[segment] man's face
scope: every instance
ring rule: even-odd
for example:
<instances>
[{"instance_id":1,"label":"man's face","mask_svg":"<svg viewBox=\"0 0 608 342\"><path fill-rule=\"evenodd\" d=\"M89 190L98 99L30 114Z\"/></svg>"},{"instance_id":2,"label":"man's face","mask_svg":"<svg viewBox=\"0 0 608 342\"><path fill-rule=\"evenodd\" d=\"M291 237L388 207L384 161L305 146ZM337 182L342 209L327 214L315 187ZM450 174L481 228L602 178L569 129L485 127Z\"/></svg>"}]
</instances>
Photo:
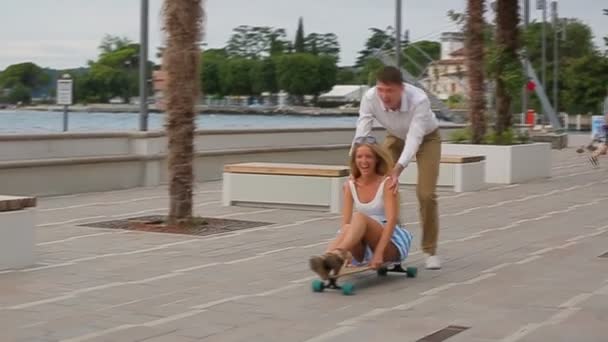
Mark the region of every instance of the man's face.
<instances>
[{"instance_id":1,"label":"man's face","mask_svg":"<svg viewBox=\"0 0 608 342\"><path fill-rule=\"evenodd\" d=\"M403 84L398 84L377 82L376 87L378 95L386 107L392 109L397 109L400 105L401 98L401 94L403 89Z\"/></svg>"}]
</instances>

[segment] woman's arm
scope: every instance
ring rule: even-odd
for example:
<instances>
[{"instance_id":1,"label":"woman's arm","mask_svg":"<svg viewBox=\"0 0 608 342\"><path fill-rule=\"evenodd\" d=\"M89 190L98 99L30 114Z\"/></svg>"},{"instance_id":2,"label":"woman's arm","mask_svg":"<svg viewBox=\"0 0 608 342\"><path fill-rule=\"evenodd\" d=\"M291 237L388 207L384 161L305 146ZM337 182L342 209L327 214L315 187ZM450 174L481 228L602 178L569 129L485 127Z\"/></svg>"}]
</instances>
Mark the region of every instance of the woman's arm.
<instances>
[{"instance_id":1,"label":"woman's arm","mask_svg":"<svg viewBox=\"0 0 608 342\"><path fill-rule=\"evenodd\" d=\"M381 238L376 248L376 252L380 252L383 256L386 248L390 242L394 230L398 220L399 211L398 200L399 192L395 193L389 189L390 185L390 182L384 182L384 192L383 197L385 209L385 214L386 220L385 229L383 229Z\"/></svg>"},{"instance_id":2,"label":"woman's arm","mask_svg":"<svg viewBox=\"0 0 608 342\"><path fill-rule=\"evenodd\" d=\"M342 219L342 223L341 227L347 224L350 224L352 216L353 208L353 198L350 189L349 183L348 179L343 186L343 198Z\"/></svg>"}]
</instances>

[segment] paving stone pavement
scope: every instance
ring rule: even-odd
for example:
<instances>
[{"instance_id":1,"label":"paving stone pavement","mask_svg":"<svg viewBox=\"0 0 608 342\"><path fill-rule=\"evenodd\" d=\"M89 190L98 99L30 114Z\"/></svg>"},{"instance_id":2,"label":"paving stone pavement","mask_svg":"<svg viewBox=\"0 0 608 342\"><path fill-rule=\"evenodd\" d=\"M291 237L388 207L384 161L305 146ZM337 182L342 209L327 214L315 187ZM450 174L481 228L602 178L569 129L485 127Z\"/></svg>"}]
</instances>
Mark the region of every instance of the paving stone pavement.
<instances>
[{"instance_id":1,"label":"paving stone pavement","mask_svg":"<svg viewBox=\"0 0 608 342\"><path fill-rule=\"evenodd\" d=\"M598 257L608 251L608 186L606 166L593 170L572 148L553 152L553 176L549 179L506 186L496 185L479 192L457 194L443 188L440 193L442 271L424 270L419 245L420 231L414 187L403 187L402 218L415 236L414 248L406 264L420 267L417 279L394 274L382 279L371 273L352 277L357 291L354 296L343 296L338 292L312 293L310 284L314 276L307 268L308 256L322 252L328 240L334 236L341 218L336 215L315 211L220 206L220 182L198 184L195 200L197 215L271 222L268 226L208 237L101 229L80 226L92 222L167 212L167 187L147 188L40 199L36 232L38 264L26 269L5 271L0 274L0 326L4 341L367 341L381 339L413 342L451 325L468 328L446 340L450 342L501 341L607 341L608 331L603 324L608 320L608 258Z\"/></svg>"}]
</instances>

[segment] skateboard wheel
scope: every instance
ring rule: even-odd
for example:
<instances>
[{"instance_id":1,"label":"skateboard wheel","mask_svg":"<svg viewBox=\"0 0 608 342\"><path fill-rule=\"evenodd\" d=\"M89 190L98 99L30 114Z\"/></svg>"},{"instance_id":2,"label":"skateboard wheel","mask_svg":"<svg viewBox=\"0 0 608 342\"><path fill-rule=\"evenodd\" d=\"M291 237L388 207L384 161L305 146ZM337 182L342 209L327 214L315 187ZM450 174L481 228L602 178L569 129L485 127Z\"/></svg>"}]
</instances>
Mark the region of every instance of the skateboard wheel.
<instances>
[{"instance_id":1,"label":"skateboard wheel","mask_svg":"<svg viewBox=\"0 0 608 342\"><path fill-rule=\"evenodd\" d=\"M343 295L352 295L354 292L354 285L351 283L344 283L342 286L342 291Z\"/></svg>"},{"instance_id":2,"label":"skateboard wheel","mask_svg":"<svg viewBox=\"0 0 608 342\"><path fill-rule=\"evenodd\" d=\"M416 268L418 267L407 267L406 270L407 277L409 277L413 278L417 276L418 269Z\"/></svg>"},{"instance_id":3,"label":"skateboard wheel","mask_svg":"<svg viewBox=\"0 0 608 342\"><path fill-rule=\"evenodd\" d=\"M388 273L388 269L384 267L383 267L377 270L378 277L379 276L386 276Z\"/></svg>"},{"instance_id":4,"label":"skateboard wheel","mask_svg":"<svg viewBox=\"0 0 608 342\"><path fill-rule=\"evenodd\" d=\"M321 292L324 290L325 286L325 285L322 280L315 279L312 283L312 288L314 292Z\"/></svg>"}]
</instances>

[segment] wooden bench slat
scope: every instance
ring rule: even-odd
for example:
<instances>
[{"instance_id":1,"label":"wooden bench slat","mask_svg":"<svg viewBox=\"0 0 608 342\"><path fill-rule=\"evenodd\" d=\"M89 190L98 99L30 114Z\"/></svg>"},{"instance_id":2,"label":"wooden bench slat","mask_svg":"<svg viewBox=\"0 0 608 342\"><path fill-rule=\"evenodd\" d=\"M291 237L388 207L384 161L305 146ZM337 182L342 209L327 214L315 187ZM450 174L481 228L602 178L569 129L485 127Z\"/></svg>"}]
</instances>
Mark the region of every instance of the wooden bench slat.
<instances>
[{"instance_id":1,"label":"wooden bench slat","mask_svg":"<svg viewBox=\"0 0 608 342\"><path fill-rule=\"evenodd\" d=\"M453 155L442 155L441 159L441 163L460 163L458 164L468 163L479 162L485 160L485 156L473 156Z\"/></svg>"},{"instance_id":2,"label":"wooden bench slat","mask_svg":"<svg viewBox=\"0 0 608 342\"><path fill-rule=\"evenodd\" d=\"M250 163L230 164L224 166L224 172L237 173L263 174L284 175L312 176L329 177L341 177L348 176L350 172L349 168L345 166L327 165L317 165L290 163L273 163L254 162Z\"/></svg>"},{"instance_id":3,"label":"wooden bench slat","mask_svg":"<svg viewBox=\"0 0 608 342\"><path fill-rule=\"evenodd\" d=\"M485 160L485 156L475 156L453 155L442 155L441 158L440 163L451 164L461 164L477 162ZM416 162L415 158L411 161Z\"/></svg>"},{"instance_id":4,"label":"wooden bench slat","mask_svg":"<svg viewBox=\"0 0 608 342\"><path fill-rule=\"evenodd\" d=\"M6 211L10 211L21 210L30 207L36 207L36 198L32 197L28 197L10 196L0 195L0 212Z\"/></svg>"}]
</instances>

